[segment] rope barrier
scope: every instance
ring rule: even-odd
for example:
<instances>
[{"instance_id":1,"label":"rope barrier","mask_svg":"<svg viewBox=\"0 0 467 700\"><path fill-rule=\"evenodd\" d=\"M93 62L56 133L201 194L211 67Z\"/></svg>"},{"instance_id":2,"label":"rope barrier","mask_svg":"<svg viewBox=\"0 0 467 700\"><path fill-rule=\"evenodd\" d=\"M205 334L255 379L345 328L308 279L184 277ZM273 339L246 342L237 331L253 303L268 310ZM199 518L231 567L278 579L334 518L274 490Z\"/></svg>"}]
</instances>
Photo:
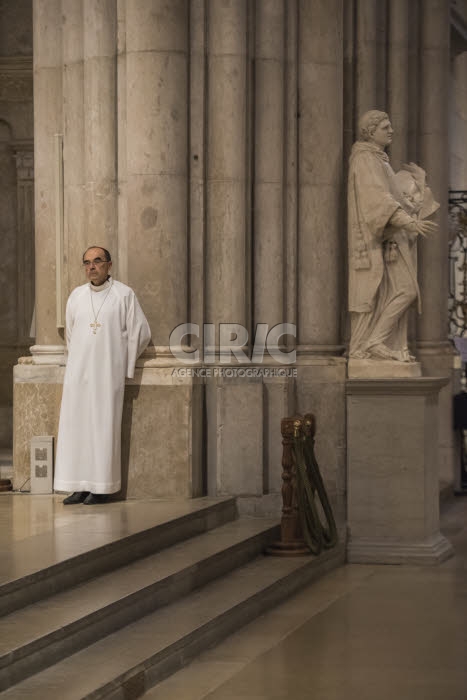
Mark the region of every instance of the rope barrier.
<instances>
[{"instance_id":1,"label":"rope barrier","mask_svg":"<svg viewBox=\"0 0 467 700\"><path fill-rule=\"evenodd\" d=\"M329 549L336 545L338 540L337 530L332 510L314 452L313 420L311 415L306 415L301 430L295 430L293 449L295 459L297 480L297 503L302 531L305 542L313 554L317 555L321 553L323 549ZM326 525L322 524L316 500L317 495L326 521Z\"/></svg>"}]
</instances>

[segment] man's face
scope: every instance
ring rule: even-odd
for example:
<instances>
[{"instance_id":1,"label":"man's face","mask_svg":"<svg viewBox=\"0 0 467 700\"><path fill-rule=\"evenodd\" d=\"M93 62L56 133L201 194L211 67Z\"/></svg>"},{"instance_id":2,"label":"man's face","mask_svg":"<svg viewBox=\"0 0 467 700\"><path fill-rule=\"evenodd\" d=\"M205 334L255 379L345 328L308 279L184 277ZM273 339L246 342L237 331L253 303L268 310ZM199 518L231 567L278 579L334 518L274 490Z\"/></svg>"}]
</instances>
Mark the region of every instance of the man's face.
<instances>
[{"instance_id":1,"label":"man's face","mask_svg":"<svg viewBox=\"0 0 467 700\"><path fill-rule=\"evenodd\" d=\"M94 285L101 285L106 280L112 265L112 263L105 260L105 252L99 247L87 249L83 259L83 264L87 279Z\"/></svg>"},{"instance_id":2,"label":"man's face","mask_svg":"<svg viewBox=\"0 0 467 700\"><path fill-rule=\"evenodd\" d=\"M389 119L383 119L378 125L375 129L372 135L372 141L381 148L385 148L392 143L393 130Z\"/></svg>"}]
</instances>

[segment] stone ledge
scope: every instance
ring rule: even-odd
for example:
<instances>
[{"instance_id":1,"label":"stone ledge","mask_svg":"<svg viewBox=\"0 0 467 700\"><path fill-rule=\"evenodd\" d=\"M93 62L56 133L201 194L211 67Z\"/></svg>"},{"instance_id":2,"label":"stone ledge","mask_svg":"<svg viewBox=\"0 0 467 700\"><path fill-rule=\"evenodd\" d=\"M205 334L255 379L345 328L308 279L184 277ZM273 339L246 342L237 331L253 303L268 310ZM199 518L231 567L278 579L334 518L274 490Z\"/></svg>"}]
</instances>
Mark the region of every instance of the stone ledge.
<instances>
[{"instance_id":1,"label":"stone ledge","mask_svg":"<svg viewBox=\"0 0 467 700\"><path fill-rule=\"evenodd\" d=\"M347 395L359 395L370 396L378 395L382 396L391 395L427 395L437 393L450 382L450 378L446 377L425 377L403 378L348 379L346 383L346 391Z\"/></svg>"}]
</instances>

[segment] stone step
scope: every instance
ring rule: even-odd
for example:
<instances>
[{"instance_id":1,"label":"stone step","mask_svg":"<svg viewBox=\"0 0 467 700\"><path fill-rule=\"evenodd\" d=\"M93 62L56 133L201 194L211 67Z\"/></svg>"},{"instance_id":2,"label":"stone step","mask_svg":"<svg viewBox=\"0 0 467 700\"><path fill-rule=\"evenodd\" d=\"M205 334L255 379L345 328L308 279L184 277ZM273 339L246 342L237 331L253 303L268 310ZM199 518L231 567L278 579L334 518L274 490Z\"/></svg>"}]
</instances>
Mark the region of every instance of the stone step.
<instances>
[{"instance_id":1,"label":"stone step","mask_svg":"<svg viewBox=\"0 0 467 700\"><path fill-rule=\"evenodd\" d=\"M19 700L26 698L59 698L63 700L118 700L141 697L145 691L187 663L203 650L213 645L269 608L288 598L301 588L345 561L345 546L341 544L316 558L311 556L287 558L259 555L249 562L179 599L134 622L5 691L1 698Z\"/></svg>"},{"instance_id":2,"label":"stone step","mask_svg":"<svg viewBox=\"0 0 467 700\"><path fill-rule=\"evenodd\" d=\"M5 688L69 655L162 606L169 604L214 579L249 561L260 553L278 537L280 531L277 521L250 518L234 521L157 553L17 611L0 619L0 691Z\"/></svg>"},{"instance_id":3,"label":"stone step","mask_svg":"<svg viewBox=\"0 0 467 700\"><path fill-rule=\"evenodd\" d=\"M126 502L123 522L119 503L111 503L100 506L56 506L66 510L66 523L50 531L16 541L15 546L4 560L0 572L0 616L11 612L119 567L169 547L188 538L208 531L233 520L237 517L236 498L206 498L170 502L168 501ZM30 496L16 496L16 498L30 498ZM75 534L79 528L79 537Z\"/></svg>"}]
</instances>

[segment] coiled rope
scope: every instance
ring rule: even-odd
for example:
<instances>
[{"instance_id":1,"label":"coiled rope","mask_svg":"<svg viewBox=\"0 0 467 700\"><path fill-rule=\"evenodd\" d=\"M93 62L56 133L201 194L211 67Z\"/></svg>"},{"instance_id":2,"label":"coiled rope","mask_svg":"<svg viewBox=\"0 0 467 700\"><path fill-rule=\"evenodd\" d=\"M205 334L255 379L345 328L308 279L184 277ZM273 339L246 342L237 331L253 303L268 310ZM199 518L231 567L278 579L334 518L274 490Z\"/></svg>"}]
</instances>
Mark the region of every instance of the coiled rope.
<instances>
[{"instance_id":1,"label":"coiled rope","mask_svg":"<svg viewBox=\"0 0 467 700\"><path fill-rule=\"evenodd\" d=\"M305 416L304 428L294 434L293 450L295 458L297 486L297 503L304 540L313 554L317 555L321 553L323 549L329 549L336 545L338 540L337 530L331 507L314 453L314 441L312 421L312 417ZM326 520L325 526L321 521L316 500L316 493Z\"/></svg>"}]
</instances>

